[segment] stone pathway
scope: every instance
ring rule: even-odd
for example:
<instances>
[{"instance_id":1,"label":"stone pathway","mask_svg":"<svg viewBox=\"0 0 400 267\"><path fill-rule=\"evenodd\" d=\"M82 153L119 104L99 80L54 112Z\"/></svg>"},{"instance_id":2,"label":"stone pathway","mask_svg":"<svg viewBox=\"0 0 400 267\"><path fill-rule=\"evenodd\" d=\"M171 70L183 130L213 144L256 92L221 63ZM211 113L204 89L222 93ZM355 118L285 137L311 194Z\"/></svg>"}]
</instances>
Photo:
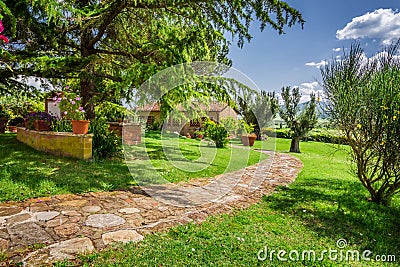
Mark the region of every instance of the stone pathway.
<instances>
[{"instance_id":1,"label":"stone pathway","mask_svg":"<svg viewBox=\"0 0 400 267\"><path fill-rule=\"evenodd\" d=\"M301 160L289 155L262 151L271 155L268 159L264 161L240 171L224 174L211 179L199 179L176 185L159 186L145 189L156 193L164 192L161 197L156 199L151 197L138 188L133 188L128 191L120 191L93 193L78 195L59 195L37 199L33 199L22 202L0 204L0 254L8 256L8 262L0 263L0 267L12 263L22 262L26 266L37 266L43 264L50 264L55 261L66 259L74 259L77 254L101 249L113 242L138 242L147 234L190 222L200 223L213 214L230 213L235 209L245 208L258 201L263 195L271 193L277 185L285 185L293 181L302 167ZM231 187L230 191L222 197L203 204L204 198L215 196L215 190L208 186L217 180L223 189ZM199 192L198 197L188 197ZM182 194L176 194L177 189L182 191ZM171 205L165 203L172 203L177 205Z\"/></svg>"}]
</instances>

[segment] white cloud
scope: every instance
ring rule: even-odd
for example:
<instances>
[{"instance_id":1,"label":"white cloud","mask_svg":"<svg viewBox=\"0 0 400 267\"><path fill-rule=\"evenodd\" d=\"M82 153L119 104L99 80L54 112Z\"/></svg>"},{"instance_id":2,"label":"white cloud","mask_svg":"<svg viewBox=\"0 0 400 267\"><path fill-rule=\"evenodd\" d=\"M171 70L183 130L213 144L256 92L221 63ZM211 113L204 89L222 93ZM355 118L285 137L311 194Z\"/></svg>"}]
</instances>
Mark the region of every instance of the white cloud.
<instances>
[{"instance_id":1,"label":"white cloud","mask_svg":"<svg viewBox=\"0 0 400 267\"><path fill-rule=\"evenodd\" d=\"M341 48L333 48L332 51L336 52L340 52L341 50Z\"/></svg>"},{"instance_id":2,"label":"white cloud","mask_svg":"<svg viewBox=\"0 0 400 267\"><path fill-rule=\"evenodd\" d=\"M344 28L337 31L336 34L337 39L341 40L350 39L356 39L368 37L369 38L374 38L382 40L382 44L389 44L400 36L400 13L391 9L378 9L373 12L368 12L361 16L353 18Z\"/></svg>"},{"instance_id":3,"label":"white cloud","mask_svg":"<svg viewBox=\"0 0 400 267\"><path fill-rule=\"evenodd\" d=\"M328 63L327 61L323 60L321 60L321 61L317 63L315 62L311 62L304 64L307 66L319 68L326 66Z\"/></svg>"},{"instance_id":4,"label":"white cloud","mask_svg":"<svg viewBox=\"0 0 400 267\"><path fill-rule=\"evenodd\" d=\"M312 82L309 82L301 83L299 87L299 90L302 95L300 102L305 102L310 101L310 96L312 93L317 97L319 96L321 99L323 96L323 89L320 84L316 81Z\"/></svg>"}]
</instances>

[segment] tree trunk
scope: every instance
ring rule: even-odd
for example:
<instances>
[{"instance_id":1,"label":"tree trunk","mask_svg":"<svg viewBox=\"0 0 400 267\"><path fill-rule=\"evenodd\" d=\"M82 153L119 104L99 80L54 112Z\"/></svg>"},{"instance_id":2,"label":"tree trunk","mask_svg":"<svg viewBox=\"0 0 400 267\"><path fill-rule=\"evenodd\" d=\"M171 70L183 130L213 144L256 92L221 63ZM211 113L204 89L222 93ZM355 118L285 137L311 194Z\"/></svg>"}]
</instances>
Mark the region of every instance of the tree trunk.
<instances>
[{"instance_id":1,"label":"tree trunk","mask_svg":"<svg viewBox=\"0 0 400 267\"><path fill-rule=\"evenodd\" d=\"M255 125L254 130L254 132L257 136L256 140L257 138L257 140L261 140L261 130L259 125Z\"/></svg>"},{"instance_id":2,"label":"tree trunk","mask_svg":"<svg viewBox=\"0 0 400 267\"><path fill-rule=\"evenodd\" d=\"M93 101L93 95L95 88L95 84L90 77L86 77L85 75L82 75L80 79L80 94L82 98L82 102L85 110L87 119L91 120L95 118L94 104Z\"/></svg>"},{"instance_id":3,"label":"tree trunk","mask_svg":"<svg viewBox=\"0 0 400 267\"><path fill-rule=\"evenodd\" d=\"M301 153L300 150L299 146L300 140L302 138L298 137L294 137L296 138L292 138L290 150L290 152L299 153Z\"/></svg>"},{"instance_id":4,"label":"tree trunk","mask_svg":"<svg viewBox=\"0 0 400 267\"><path fill-rule=\"evenodd\" d=\"M371 194L371 198L372 202L373 202L380 205L386 206L390 206L391 204L391 196L384 195L377 192L375 194Z\"/></svg>"},{"instance_id":5,"label":"tree trunk","mask_svg":"<svg viewBox=\"0 0 400 267\"><path fill-rule=\"evenodd\" d=\"M83 106L86 112L87 119L91 120L95 118L95 115L93 98L96 87L96 84L94 80L94 68L91 62L86 67L82 72L80 76L80 93L82 100ZM87 29L82 30L81 37L81 54L82 58L89 57L94 54L94 48L91 42L91 32Z\"/></svg>"}]
</instances>

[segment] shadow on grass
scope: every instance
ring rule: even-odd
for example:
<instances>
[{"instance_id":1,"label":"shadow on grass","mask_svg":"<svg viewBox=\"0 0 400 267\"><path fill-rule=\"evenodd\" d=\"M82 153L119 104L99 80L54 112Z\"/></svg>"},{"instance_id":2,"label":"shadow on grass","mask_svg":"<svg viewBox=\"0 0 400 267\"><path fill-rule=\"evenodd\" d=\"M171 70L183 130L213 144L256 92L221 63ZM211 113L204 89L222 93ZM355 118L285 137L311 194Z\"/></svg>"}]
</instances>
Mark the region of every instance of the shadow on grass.
<instances>
[{"instance_id":1,"label":"shadow on grass","mask_svg":"<svg viewBox=\"0 0 400 267\"><path fill-rule=\"evenodd\" d=\"M4 134L0 136L0 201L13 200L21 200L32 197L43 196L67 193L82 193L90 191L95 191L125 188L133 184L134 181L125 163L121 160L103 161L99 162L93 161L84 161L76 159L56 156L37 151L24 144L17 141L14 134ZM138 165L138 171L144 166Z\"/></svg>"},{"instance_id":2,"label":"shadow on grass","mask_svg":"<svg viewBox=\"0 0 400 267\"><path fill-rule=\"evenodd\" d=\"M299 220L319 236L324 236L335 242L341 238L345 238L350 245L355 245L364 250L368 249L374 253L374 255L381 254L389 255L396 254L400 251L400 236L399 232L400 226L400 209L398 206L388 207L384 207L368 201L366 191L358 181L344 180L337 181L334 180L322 179L315 177L303 180L301 174L297 181L288 188L278 188L277 192L279 192L263 198L263 201L268 203L268 207L274 210Z\"/></svg>"}]
</instances>

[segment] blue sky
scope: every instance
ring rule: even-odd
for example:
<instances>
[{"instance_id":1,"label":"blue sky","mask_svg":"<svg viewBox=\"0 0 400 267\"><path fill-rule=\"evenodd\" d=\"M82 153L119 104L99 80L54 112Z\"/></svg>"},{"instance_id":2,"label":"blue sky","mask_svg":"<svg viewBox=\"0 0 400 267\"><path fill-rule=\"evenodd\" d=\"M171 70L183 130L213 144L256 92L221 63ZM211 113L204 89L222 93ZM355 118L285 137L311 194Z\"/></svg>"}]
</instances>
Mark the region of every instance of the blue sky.
<instances>
[{"instance_id":1,"label":"blue sky","mask_svg":"<svg viewBox=\"0 0 400 267\"><path fill-rule=\"evenodd\" d=\"M246 43L242 49L238 48L234 40L229 56L233 61L233 67L241 71L254 81L259 88L263 90L280 92L282 86L299 86L304 95L323 89L318 84L321 80L320 71L318 67L326 61L332 60L343 53L343 48L349 48L352 42L359 40L368 57L382 50L386 44L400 37L400 0L289 0L288 3L300 11L306 21L303 31L299 24L285 30L286 34L282 35L271 29L266 29L261 33L258 25L254 24L251 29L253 37L250 43Z\"/></svg>"}]
</instances>

